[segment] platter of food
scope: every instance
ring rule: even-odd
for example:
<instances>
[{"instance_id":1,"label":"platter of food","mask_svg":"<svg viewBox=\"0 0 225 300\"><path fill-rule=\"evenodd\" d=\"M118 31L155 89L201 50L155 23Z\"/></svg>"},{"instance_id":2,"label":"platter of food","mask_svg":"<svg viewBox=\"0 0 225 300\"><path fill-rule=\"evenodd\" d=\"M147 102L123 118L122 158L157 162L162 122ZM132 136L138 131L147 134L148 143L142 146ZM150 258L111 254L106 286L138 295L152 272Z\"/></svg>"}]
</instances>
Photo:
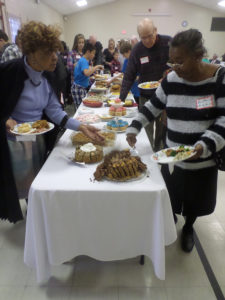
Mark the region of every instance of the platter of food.
<instances>
[{"instance_id":1,"label":"platter of food","mask_svg":"<svg viewBox=\"0 0 225 300\"><path fill-rule=\"evenodd\" d=\"M114 116L106 114L99 114L99 116L101 120L101 121L105 122L109 122L108 121L113 119L114 117Z\"/></svg>"},{"instance_id":2,"label":"platter of food","mask_svg":"<svg viewBox=\"0 0 225 300\"><path fill-rule=\"evenodd\" d=\"M81 132L76 132L71 135L71 140L73 145L77 146L78 145L83 145L89 143L93 143L93 142L89 137L85 135ZM116 139L116 135L115 132L101 131L99 132L105 139L103 146L112 146L114 143ZM95 142L95 144L98 144L98 143ZM102 145L100 142L99 144Z\"/></svg>"},{"instance_id":3,"label":"platter of food","mask_svg":"<svg viewBox=\"0 0 225 300\"><path fill-rule=\"evenodd\" d=\"M97 86L95 82L95 84L91 86L90 90L94 92L106 92L108 89L108 87L102 84L103 85L98 84Z\"/></svg>"},{"instance_id":4,"label":"platter of food","mask_svg":"<svg viewBox=\"0 0 225 300\"><path fill-rule=\"evenodd\" d=\"M76 119L81 122L86 124L90 124L100 122L100 120L101 120L99 116L94 114L82 114L78 116L77 115Z\"/></svg>"},{"instance_id":5,"label":"platter of food","mask_svg":"<svg viewBox=\"0 0 225 300\"><path fill-rule=\"evenodd\" d=\"M97 166L97 168L94 174L94 178L99 181L106 179L107 180L118 182L129 182L135 180L139 180L147 175L147 167L141 160L140 156L132 156L129 150L125 150L121 151L114 150L105 156L103 162Z\"/></svg>"},{"instance_id":6,"label":"platter of food","mask_svg":"<svg viewBox=\"0 0 225 300\"><path fill-rule=\"evenodd\" d=\"M85 106L90 107L97 108L102 106L103 104L103 102L101 101L87 99L83 99L83 101L82 101Z\"/></svg>"},{"instance_id":7,"label":"platter of food","mask_svg":"<svg viewBox=\"0 0 225 300\"><path fill-rule=\"evenodd\" d=\"M139 84L138 87L141 89L148 90L155 89L161 84L157 81L151 81L149 82L144 82Z\"/></svg>"},{"instance_id":8,"label":"platter of food","mask_svg":"<svg viewBox=\"0 0 225 300\"><path fill-rule=\"evenodd\" d=\"M94 77L96 81L98 81L107 80L109 77L109 75L105 74L95 74Z\"/></svg>"},{"instance_id":9,"label":"platter of food","mask_svg":"<svg viewBox=\"0 0 225 300\"><path fill-rule=\"evenodd\" d=\"M128 126L128 122L121 119L117 119L119 120L112 120L108 122L107 123L105 127L104 128L110 131L120 133L126 132L126 130Z\"/></svg>"},{"instance_id":10,"label":"platter of food","mask_svg":"<svg viewBox=\"0 0 225 300\"><path fill-rule=\"evenodd\" d=\"M47 120L37 120L39 121L31 122L27 122L18 124L11 130L10 130L13 134L22 135L38 135L43 134L53 129L54 128L54 124L46 121Z\"/></svg>"},{"instance_id":11,"label":"platter of food","mask_svg":"<svg viewBox=\"0 0 225 300\"><path fill-rule=\"evenodd\" d=\"M182 145L181 146L173 147L164 149L152 154L151 156L151 160L157 163L164 164L174 163L179 161L183 161L190 158L195 155L194 147L190 146Z\"/></svg>"}]
</instances>

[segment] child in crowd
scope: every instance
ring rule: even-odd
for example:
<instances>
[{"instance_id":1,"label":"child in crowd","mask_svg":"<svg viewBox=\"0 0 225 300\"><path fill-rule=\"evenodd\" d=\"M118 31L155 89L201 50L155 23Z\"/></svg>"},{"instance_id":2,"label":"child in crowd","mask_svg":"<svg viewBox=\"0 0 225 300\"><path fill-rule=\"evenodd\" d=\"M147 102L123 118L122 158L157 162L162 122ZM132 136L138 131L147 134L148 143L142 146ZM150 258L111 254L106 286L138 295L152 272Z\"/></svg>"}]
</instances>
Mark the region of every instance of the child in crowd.
<instances>
[{"instance_id":1,"label":"child in crowd","mask_svg":"<svg viewBox=\"0 0 225 300\"><path fill-rule=\"evenodd\" d=\"M95 46L94 46L88 42L89 43L86 43L83 49L83 56L78 62L74 70L74 82L72 88L72 94L73 98L76 108L79 106L82 100L86 95L88 90L89 84L89 79L92 74L97 70L103 69L103 65L97 65L93 67L89 65L89 61L93 60L96 51Z\"/></svg>"},{"instance_id":2,"label":"child in crowd","mask_svg":"<svg viewBox=\"0 0 225 300\"><path fill-rule=\"evenodd\" d=\"M125 58L122 70L122 71L124 74L127 67L128 61L131 52L132 46L129 42L125 42L121 45L120 52L124 57ZM138 78L139 77L137 77L131 88L131 91L134 97L137 104L139 104L139 98L140 94L138 86L138 81L137 83Z\"/></svg>"},{"instance_id":3,"label":"child in crowd","mask_svg":"<svg viewBox=\"0 0 225 300\"><path fill-rule=\"evenodd\" d=\"M119 53L116 49L113 54L113 60L111 62L111 75L112 75L117 72L120 72L121 70L121 65L119 61Z\"/></svg>"}]
</instances>

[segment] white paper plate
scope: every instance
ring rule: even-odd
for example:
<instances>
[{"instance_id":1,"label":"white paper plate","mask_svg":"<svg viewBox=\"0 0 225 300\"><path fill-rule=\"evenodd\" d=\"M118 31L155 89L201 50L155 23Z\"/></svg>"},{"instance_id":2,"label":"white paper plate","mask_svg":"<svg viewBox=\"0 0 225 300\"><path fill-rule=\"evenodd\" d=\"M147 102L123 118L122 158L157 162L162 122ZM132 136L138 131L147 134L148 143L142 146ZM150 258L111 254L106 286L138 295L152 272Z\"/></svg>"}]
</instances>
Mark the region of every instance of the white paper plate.
<instances>
[{"instance_id":1,"label":"white paper plate","mask_svg":"<svg viewBox=\"0 0 225 300\"><path fill-rule=\"evenodd\" d=\"M49 128L44 131L35 133L34 131L37 129L34 128L30 128L32 129L28 132L24 133L20 133L18 132L18 128L21 124L25 124L24 123L18 124L12 129L14 130L10 130L13 134L22 135L32 135L32 136L36 135L40 135L45 133L53 129L54 128L54 124L49 122L48 121L49 127ZM30 124L32 126L33 123L36 123L34 122L24 122Z\"/></svg>"},{"instance_id":2,"label":"white paper plate","mask_svg":"<svg viewBox=\"0 0 225 300\"><path fill-rule=\"evenodd\" d=\"M117 183L128 183L136 181L139 181L146 178L148 176L149 178L150 174L148 170L146 170L137 177L136 177L126 180L120 179L122 180L116 179L111 179L107 177L103 177L108 181L109 181Z\"/></svg>"},{"instance_id":3,"label":"white paper plate","mask_svg":"<svg viewBox=\"0 0 225 300\"><path fill-rule=\"evenodd\" d=\"M151 81L149 82L144 82L139 84L138 86L140 89L147 90L157 89L158 86L156 87L145 88L142 86L150 83L151 84L160 83L157 81Z\"/></svg>"},{"instance_id":4,"label":"white paper plate","mask_svg":"<svg viewBox=\"0 0 225 300\"><path fill-rule=\"evenodd\" d=\"M125 115L122 117L128 118L132 118L136 116L137 112L135 111L127 111L126 115Z\"/></svg>"},{"instance_id":5,"label":"white paper plate","mask_svg":"<svg viewBox=\"0 0 225 300\"><path fill-rule=\"evenodd\" d=\"M151 156L151 160L157 163L164 164L175 163L179 161L183 161L189 158L190 158L196 154L196 152L193 152L188 156L184 158L177 159L176 156L169 156L169 158L166 154L166 150L172 149L174 150L178 150L179 148L179 146L175 147L172 147L164 149L152 154ZM194 147L190 146L184 146L186 150L187 148L194 151Z\"/></svg>"}]
</instances>

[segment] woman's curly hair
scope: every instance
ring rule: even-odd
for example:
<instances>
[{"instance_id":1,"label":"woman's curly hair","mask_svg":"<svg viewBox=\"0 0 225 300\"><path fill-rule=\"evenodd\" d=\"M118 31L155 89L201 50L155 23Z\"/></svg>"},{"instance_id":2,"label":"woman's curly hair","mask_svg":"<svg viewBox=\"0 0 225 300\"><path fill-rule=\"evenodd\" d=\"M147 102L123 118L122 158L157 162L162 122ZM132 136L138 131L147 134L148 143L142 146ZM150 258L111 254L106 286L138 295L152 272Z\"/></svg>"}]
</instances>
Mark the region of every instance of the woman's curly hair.
<instances>
[{"instance_id":1,"label":"woman's curly hair","mask_svg":"<svg viewBox=\"0 0 225 300\"><path fill-rule=\"evenodd\" d=\"M27 55L41 49L42 50L52 52L59 50L62 50L62 45L60 40L59 37L61 35L61 31L58 27L50 25L46 25L40 22L30 21L22 26L22 28L20 34L21 43L23 54Z\"/></svg>"}]
</instances>

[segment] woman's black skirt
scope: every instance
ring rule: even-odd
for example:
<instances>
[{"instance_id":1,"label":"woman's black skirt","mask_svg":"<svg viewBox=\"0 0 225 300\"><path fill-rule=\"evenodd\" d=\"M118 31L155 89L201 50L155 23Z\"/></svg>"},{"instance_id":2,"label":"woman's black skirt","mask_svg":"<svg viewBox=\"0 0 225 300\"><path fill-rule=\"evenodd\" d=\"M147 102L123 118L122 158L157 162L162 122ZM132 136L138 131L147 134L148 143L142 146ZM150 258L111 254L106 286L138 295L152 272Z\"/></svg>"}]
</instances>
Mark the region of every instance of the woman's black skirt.
<instances>
[{"instance_id":1,"label":"woman's black skirt","mask_svg":"<svg viewBox=\"0 0 225 300\"><path fill-rule=\"evenodd\" d=\"M217 183L218 171L216 167L211 167L202 169L194 170L188 170L180 168L175 166L172 174L171 175L168 169L168 165L163 165L161 171L165 181L170 197L172 208L174 213L186 215L190 215L201 216L211 214L214 210L216 203L217 187Z\"/></svg>"}]
</instances>

